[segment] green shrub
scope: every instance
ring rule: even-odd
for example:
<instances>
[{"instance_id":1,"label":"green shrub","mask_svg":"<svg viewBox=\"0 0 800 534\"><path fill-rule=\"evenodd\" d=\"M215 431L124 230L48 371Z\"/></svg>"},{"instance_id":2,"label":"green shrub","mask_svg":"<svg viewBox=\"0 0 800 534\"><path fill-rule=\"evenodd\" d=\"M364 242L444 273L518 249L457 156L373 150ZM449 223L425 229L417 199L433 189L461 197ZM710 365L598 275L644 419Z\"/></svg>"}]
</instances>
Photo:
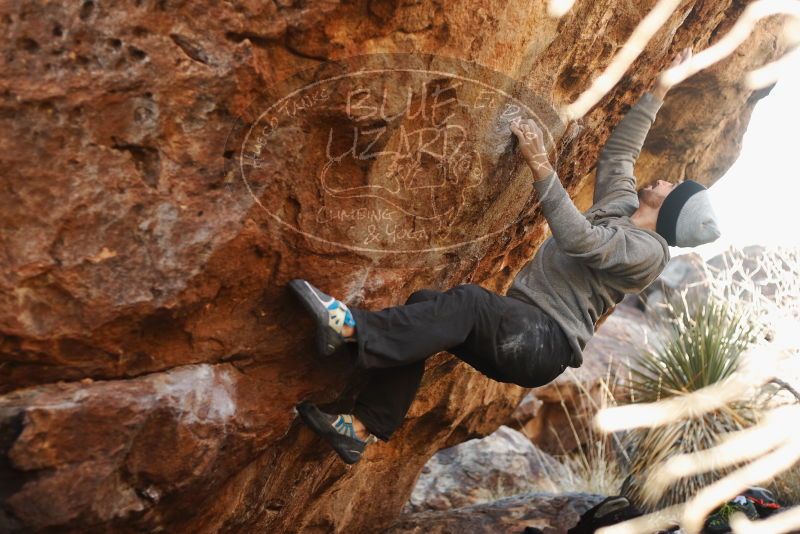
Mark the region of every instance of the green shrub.
<instances>
[{"instance_id":1,"label":"green shrub","mask_svg":"<svg viewBox=\"0 0 800 534\"><path fill-rule=\"evenodd\" d=\"M690 314L685 307L682 313L673 315L655 349L644 353L631 372L631 378L628 385L632 402L654 402L670 397L680 397L725 380L739 369L743 353L758 337L758 330L741 310L712 299ZM760 411L759 403L754 400L741 400L700 416L657 427L635 429L626 435L625 442L631 461L626 479L622 486L622 493L644 510L651 511L687 501L701 488L717 480L736 467L707 472L680 480L658 495L644 484L650 474L672 456L706 449L718 444L722 436L730 432L743 429L757 423Z\"/></svg>"}]
</instances>

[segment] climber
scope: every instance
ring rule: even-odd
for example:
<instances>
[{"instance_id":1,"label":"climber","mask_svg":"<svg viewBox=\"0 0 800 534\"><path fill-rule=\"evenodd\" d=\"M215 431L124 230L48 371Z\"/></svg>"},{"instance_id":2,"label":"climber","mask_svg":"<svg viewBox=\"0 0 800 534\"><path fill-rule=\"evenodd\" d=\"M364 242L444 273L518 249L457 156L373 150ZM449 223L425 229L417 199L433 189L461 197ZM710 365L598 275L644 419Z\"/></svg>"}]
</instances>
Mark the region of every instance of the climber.
<instances>
[{"instance_id":1,"label":"climber","mask_svg":"<svg viewBox=\"0 0 800 534\"><path fill-rule=\"evenodd\" d=\"M583 362L582 350L594 332L597 319L629 293L638 293L656 279L669 259L669 246L693 246L713 241L721 235L704 186L690 179L676 184L661 180L637 192L633 165L669 87L659 78L652 92L646 91L615 128L598 157L593 206L585 213L578 212L548 161L541 129L530 119L509 126L534 177L533 185L552 233L514 279L507 295L500 295L475 284L462 284L443 292L425 288L411 294L404 305L374 311L352 308L301 279L290 281L290 287L316 321L316 349L324 358L345 345L354 348L356 367L373 370L365 387L360 391L352 413L328 414L305 400L296 406L301 419L348 463L358 462L367 445L380 439L385 442L401 424L420 384L427 356L446 350L492 379L529 388L541 386L555 379L568 367L579 368ZM672 67L692 56L687 48L672 62Z\"/></svg>"}]
</instances>

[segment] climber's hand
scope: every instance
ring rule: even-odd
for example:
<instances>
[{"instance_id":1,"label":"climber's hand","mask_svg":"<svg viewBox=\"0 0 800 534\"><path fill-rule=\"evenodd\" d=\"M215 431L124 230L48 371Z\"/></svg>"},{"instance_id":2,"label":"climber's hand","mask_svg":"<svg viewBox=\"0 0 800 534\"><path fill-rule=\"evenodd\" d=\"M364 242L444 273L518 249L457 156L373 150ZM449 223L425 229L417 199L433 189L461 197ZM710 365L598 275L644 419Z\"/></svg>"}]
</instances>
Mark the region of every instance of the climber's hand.
<instances>
[{"instance_id":1,"label":"climber's hand","mask_svg":"<svg viewBox=\"0 0 800 534\"><path fill-rule=\"evenodd\" d=\"M664 73L669 70L691 59L692 55L692 47L690 46L683 49L673 60L668 68L659 75L653 92L663 100L663 97L672 85L664 79Z\"/></svg>"},{"instance_id":2,"label":"climber's hand","mask_svg":"<svg viewBox=\"0 0 800 534\"><path fill-rule=\"evenodd\" d=\"M518 140L521 153L537 179L544 178L552 173L553 169L548 160L547 155L547 151L544 142L544 136L540 127L531 119L524 119L510 124L511 131L515 134Z\"/></svg>"}]
</instances>

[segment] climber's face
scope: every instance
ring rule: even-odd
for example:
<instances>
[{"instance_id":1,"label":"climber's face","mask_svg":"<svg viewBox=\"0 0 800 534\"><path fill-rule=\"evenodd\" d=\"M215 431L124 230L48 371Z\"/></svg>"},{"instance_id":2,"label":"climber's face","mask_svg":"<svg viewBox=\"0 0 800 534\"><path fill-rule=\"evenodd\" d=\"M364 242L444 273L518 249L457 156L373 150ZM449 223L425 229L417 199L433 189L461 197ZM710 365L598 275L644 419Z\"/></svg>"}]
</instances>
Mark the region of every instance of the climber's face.
<instances>
[{"instance_id":1,"label":"climber's face","mask_svg":"<svg viewBox=\"0 0 800 534\"><path fill-rule=\"evenodd\" d=\"M663 180L657 180L656 182L646 187L639 190L638 195L640 204L645 204L654 209L659 209L666 197L677 185Z\"/></svg>"}]
</instances>

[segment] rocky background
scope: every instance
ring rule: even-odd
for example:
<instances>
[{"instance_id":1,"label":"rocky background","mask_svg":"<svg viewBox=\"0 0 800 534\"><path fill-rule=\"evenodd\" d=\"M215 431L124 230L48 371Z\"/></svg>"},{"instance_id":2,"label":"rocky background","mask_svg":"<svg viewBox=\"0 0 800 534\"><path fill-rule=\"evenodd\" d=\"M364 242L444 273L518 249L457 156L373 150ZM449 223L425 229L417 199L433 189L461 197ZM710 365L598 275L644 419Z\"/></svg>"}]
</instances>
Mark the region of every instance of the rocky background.
<instances>
[{"instance_id":1,"label":"rocky background","mask_svg":"<svg viewBox=\"0 0 800 534\"><path fill-rule=\"evenodd\" d=\"M234 154L225 143L235 123L248 118L248 105L284 78L329 59L384 52L434 53L474 62L519 81L555 106L574 100L604 68L654 3L580 0L562 20L548 19L543 2L334 1L217 3L172 1L100 2L89 0L73 3L11 2L1 3L0 160L0 531L83 532L365 532L386 529L399 515L425 462L438 450L491 432L508 419L526 390L491 381L444 353L432 358L407 421L390 442L377 444L355 467L347 467L295 419L294 404L303 399L346 410L364 376L340 360L314 361L308 320L284 288L288 279L305 278L353 305L374 308L402 303L412 291L425 287L441 289L471 281L502 292L546 236L546 225L530 196L530 213L479 250L441 252L384 263L354 252L325 250L274 222L244 191L230 169ZM761 22L756 33L731 57L681 84L669 94L636 168L640 184L689 176L710 185L734 162L753 106L764 94L739 87L743 73L782 55L777 39L780 17ZM618 119L683 47L705 48L730 29L746 2L685 1L611 93L556 141L559 175L581 208L589 208L596 155ZM301 186L317 179L290 145L276 174ZM480 217L503 218L502 204L474 205ZM481 139L488 133L477 124L472 134Z\"/></svg>"}]
</instances>

